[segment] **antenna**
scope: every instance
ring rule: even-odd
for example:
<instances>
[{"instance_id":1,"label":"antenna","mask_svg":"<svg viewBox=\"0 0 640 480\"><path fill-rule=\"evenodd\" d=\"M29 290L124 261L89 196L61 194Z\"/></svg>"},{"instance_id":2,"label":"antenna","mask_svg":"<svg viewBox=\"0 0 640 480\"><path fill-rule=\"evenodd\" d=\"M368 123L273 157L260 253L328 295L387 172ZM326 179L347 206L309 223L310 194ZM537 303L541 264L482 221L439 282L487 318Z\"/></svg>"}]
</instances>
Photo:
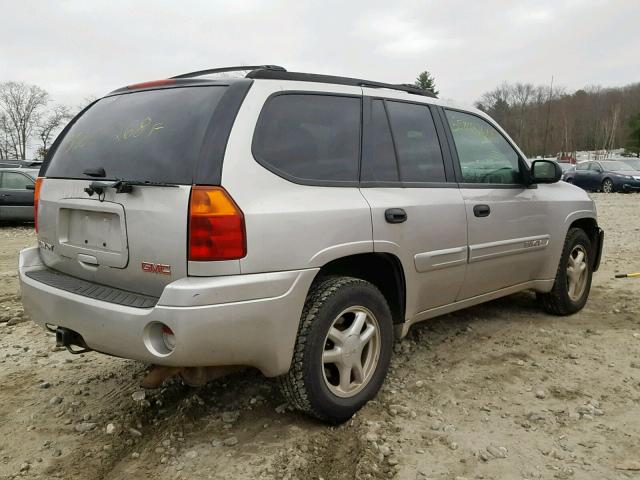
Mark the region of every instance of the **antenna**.
<instances>
[{"instance_id":1,"label":"antenna","mask_svg":"<svg viewBox=\"0 0 640 480\"><path fill-rule=\"evenodd\" d=\"M543 148L543 158L546 157L547 140L548 134L549 122L550 118L551 104L553 84L553 82L554 78L552 74L551 80L548 101L547 115L546 119L545 132Z\"/></svg>"}]
</instances>

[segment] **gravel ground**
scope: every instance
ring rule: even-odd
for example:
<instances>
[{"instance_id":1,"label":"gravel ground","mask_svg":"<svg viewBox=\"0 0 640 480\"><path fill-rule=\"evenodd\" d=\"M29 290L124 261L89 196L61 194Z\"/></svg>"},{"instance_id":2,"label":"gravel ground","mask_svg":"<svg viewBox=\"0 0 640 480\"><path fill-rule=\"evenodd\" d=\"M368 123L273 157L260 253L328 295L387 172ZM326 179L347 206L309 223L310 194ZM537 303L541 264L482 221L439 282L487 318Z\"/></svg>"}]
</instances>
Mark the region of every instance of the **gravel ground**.
<instances>
[{"instance_id":1,"label":"gravel ground","mask_svg":"<svg viewBox=\"0 0 640 480\"><path fill-rule=\"evenodd\" d=\"M54 338L32 324L21 310L16 272L17 251L36 242L30 227L0 226L0 478L117 479L121 478L306 479L553 479L640 479L640 279L613 280L614 272L640 271L640 195L594 195L606 237L603 265L595 277L590 299L583 311L569 318L552 317L538 309L532 293L523 293L417 325L405 340L396 344L392 367L383 391L350 422L332 429L291 411L280 396L274 382L250 371L193 390L175 381L158 390L143 392L138 386L146 365L92 353L75 356L54 347Z\"/></svg>"}]
</instances>

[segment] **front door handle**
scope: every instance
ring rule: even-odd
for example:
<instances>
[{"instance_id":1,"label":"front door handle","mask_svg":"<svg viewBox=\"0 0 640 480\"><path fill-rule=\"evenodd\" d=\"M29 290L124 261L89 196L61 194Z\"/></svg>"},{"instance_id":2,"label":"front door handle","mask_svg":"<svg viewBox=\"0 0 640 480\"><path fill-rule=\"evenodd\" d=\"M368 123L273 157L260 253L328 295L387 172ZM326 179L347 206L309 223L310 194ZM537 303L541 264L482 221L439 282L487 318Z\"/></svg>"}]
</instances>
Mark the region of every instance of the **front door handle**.
<instances>
[{"instance_id":1,"label":"front door handle","mask_svg":"<svg viewBox=\"0 0 640 480\"><path fill-rule=\"evenodd\" d=\"M478 217L486 217L490 215L491 211L489 205L480 204L482 205L477 205L473 207L473 211L475 216Z\"/></svg>"},{"instance_id":2,"label":"front door handle","mask_svg":"<svg viewBox=\"0 0 640 480\"><path fill-rule=\"evenodd\" d=\"M407 219L407 215L405 210L401 208L391 208L386 210L385 211L385 220L389 223L404 223Z\"/></svg>"}]
</instances>

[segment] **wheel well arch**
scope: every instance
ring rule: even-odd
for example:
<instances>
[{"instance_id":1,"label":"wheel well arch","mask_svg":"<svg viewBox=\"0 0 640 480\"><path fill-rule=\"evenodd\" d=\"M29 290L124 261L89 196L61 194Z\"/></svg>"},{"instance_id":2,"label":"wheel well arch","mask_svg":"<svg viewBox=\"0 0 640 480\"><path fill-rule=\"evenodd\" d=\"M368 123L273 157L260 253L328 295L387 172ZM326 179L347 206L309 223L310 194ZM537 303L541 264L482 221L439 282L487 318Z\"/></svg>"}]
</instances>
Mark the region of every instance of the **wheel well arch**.
<instances>
[{"instance_id":1,"label":"wheel well arch","mask_svg":"<svg viewBox=\"0 0 640 480\"><path fill-rule=\"evenodd\" d=\"M583 230L588 236L594 246L598 239L598 225L596 219L592 217L584 217L575 220L570 224L569 229L574 228L579 228Z\"/></svg>"},{"instance_id":2,"label":"wheel well arch","mask_svg":"<svg viewBox=\"0 0 640 480\"><path fill-rule=\"evenodd\" d=\"M335 275L356 277L369 282L378 288L388 302L394 324L405 322L406 285L403 267L398 257L392 254L384 253L363 253L343 257L333 260L322 266L315 279Z\"/></svg>"}]
</instances>

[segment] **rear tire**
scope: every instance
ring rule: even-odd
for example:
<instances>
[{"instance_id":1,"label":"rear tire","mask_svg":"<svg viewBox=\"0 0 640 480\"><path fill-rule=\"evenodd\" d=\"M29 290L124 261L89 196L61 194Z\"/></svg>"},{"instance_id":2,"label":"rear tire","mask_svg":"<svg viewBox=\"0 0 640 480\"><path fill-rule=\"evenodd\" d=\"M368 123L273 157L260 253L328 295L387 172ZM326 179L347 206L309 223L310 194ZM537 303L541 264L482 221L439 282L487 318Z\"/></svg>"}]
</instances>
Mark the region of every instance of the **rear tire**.
<instances>
[{"instance_id":1,"label":"rear tire","mask_svg":"<svg viewBox=\"0 0 640 480\"><path fill-rule=\"evenodd\" d=\"M614 185L612 180L608 178L604 180L602 184L601 189L603 193L614 193L615 191Z\"/></svg>"},{"instance_id":2,"label":"rear tire","mask_svg":"<svg viewBox=\"0 0 640 480\"><path fill-rule=\"evenodd\" d=\"M393 326L391 313L385 298L375 286L363 280L349 277L329 277L317 281L310 289L302 314L291 366L289 372L279 378L281 391L290 403L298 409L321 420L336 424L347 420L378 392L385 378L390 361L393 344Z\"/></svg>"},{"instance_id":3,"label":"rear tire","mask_svg":"<svg viewBox=\"0 0 640 480\"><path fill-rule=\"evenodd\" d=\"M539 295L543 308L549 313L561 316L570 315L579 311L584 307L589 295L593 270L593 252L590 239L582 229L572 227L567 234L553 287L550 292Z\"/></svg>"}]
</instances>

